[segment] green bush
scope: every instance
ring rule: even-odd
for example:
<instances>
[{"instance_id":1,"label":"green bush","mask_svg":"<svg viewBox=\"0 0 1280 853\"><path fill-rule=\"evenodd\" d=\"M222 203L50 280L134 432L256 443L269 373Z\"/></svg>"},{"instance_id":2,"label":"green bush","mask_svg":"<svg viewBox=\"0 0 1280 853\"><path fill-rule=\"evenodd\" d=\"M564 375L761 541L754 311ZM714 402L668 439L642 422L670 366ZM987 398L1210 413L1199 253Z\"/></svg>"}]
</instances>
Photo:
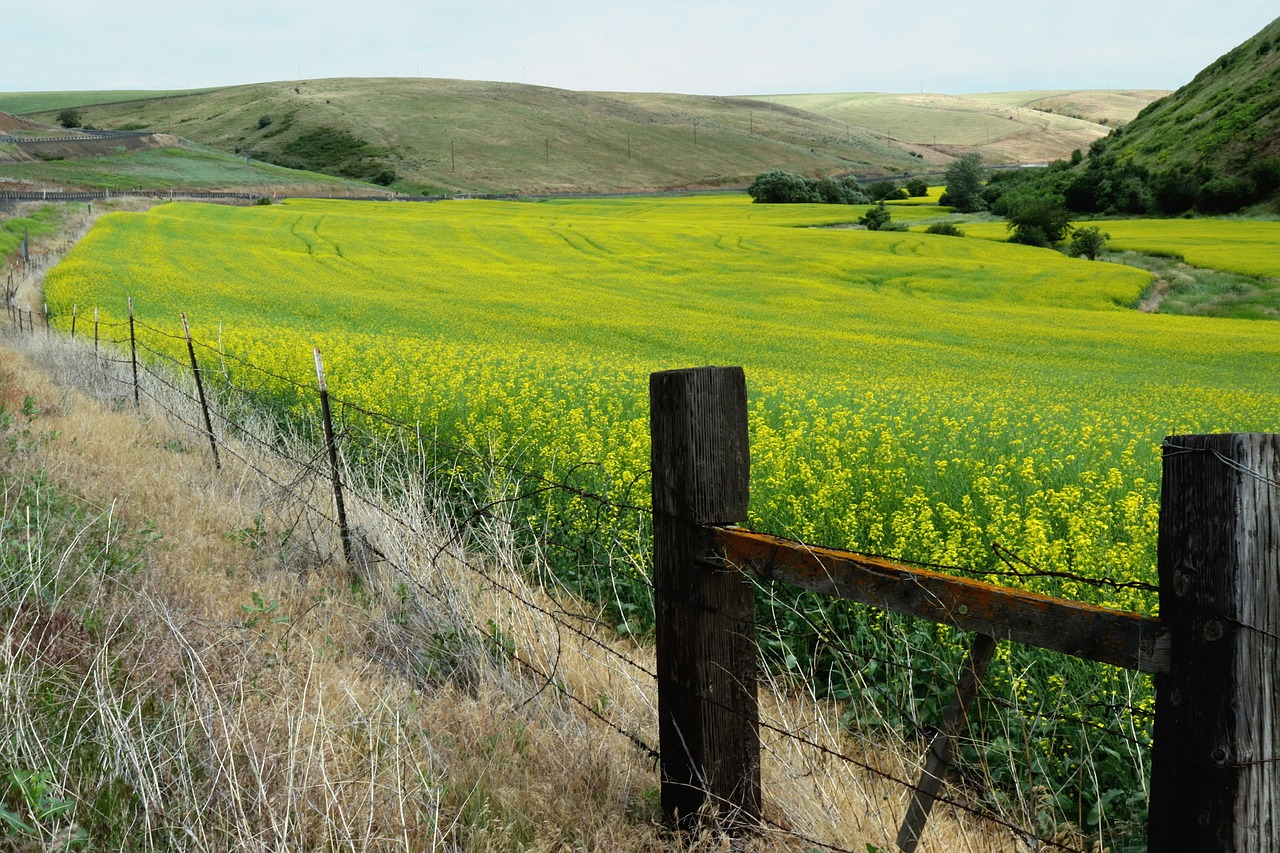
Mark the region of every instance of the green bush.
<instances>
[{"instance_id":1,"label":"green bush","mask_svg":"<svg viewBox=\"0 0 1280 853\"><path fill-rule=\"evenodd\" d=\"M925 229L925 233L939 235L961 237L965 237L965 232L952 222L938 222L930 225Z\"/></svg>"},{"instance_id":2,"label":"green bush","mask_svg":"<svg viewBox=\"0 0 1280 853\"><path fill-rule=\"evenodd\" d=\"M908 180L904 185L909 197L924 197L928 195L929 184L923 178L915 177Z\"/></svg>"},{"instance_id":3,"label":"green bush","mask_svg":"<svg viewBox=\"0 0 1280 853\"><path fill-rule=\"evenodd\" d=\"M1068 253L1071 257L1085 256L1090 261L1096 260L1110 238L1109 234L1094 226L1090 226L1075 230L1071 237Z\"/></svg>"},{"instance_id":4,"label":"green bush","mask_svg":"<svg viewBox=\"0 0 1280 853\"><path fill-rule=\"evenodd\" d=\"M1010 242L1042 247L1052 246L1062 241L1071 230L1070 214L1061 198L1049 197L1038 197L1025 200L1016 207L1008 218L1007 228L1011 233Z\"/></svg>"},{"instance_id":5,"label":"green bush","mask_svg":"<svg viewBox=\"0 0 1280 853\"><path fill-rule=\"evenodd\" d=\"M859 223L863 225L869 230L875 231L880 230L894 230L889 227L891 224L891 214L882 200L874 207L869 210L859 219Z\"/></svg>"},{"instance_id":6,"label":"green bush","mask_svg":"<svg viewBox=\"0 0 1280 853\"><path fill-rule=\"evenodd\" d=\"M1256 186L1251 180L1228 176L1220 176L1207 181L1201 188L1197 201L1197 207L1202 212L1212 214L1230 213L1252 202L1256 191Z\"/></svg>"},{"instance_id":7,"label":"green bush","mask_svg":"<svg viewBox=\"0 0 1280 853\"><path fill-rule=\"evenodd\" d=\"M756 203L771 203L775 204L794 203L864 204L871 200L858 186L855 179L850 177L813 179L776 169L759 175L748 189L748 193Z\"/></svg>"}]
</instances>

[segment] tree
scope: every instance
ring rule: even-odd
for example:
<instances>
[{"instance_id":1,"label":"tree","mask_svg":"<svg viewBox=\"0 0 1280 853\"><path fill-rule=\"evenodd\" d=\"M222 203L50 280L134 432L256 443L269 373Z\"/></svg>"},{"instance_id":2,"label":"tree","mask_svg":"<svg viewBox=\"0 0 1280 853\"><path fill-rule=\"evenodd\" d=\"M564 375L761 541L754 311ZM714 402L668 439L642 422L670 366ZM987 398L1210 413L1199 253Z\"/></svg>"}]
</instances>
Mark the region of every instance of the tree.
<instances>
[{"instance_id":1,"label":"tree","mask_svg":"<svg viewBox=\"0 0 1280 853\"><path fill-rule=\"evenodd\" d=\"M1070 257L1084 256L1091 261L1096 260L1106 243L1110 239L1110 235L1093 226L1076 229L1071 236L1069 252Z\"/></svg>"},{"instance_id":2,"label":"tree","mask_svg":"<svg viewBox=\"0 0 1280 853\"><path fill-rule=\"evenodd\" d=\"M927 181L922 178L914 177L905 182L905 187L910 197L923 197L927 196L929 187Z\"/></svg>"},{"instance_id":3,"label":"tree","mask_svg":"<svg viewBox=\"0 0 1280 853\"><path fill-rule=\"evenodd\" d=\"M748 193L756 203L792 203L821 202L821 198L805 177L776 169L759 175L748 189Z\"/></svg>"},{"instance_id":4,"label":"tree","mask_svg":"<svg viewBox=\"0 0 1280 853\"><path fill-rule=\"evenodd\" d=\"M972 152L963 155L947 167L944 175L946 183L945 203L960 212L974 212L985 209L985 203L982 197L982 186L987 174L980 155Z\"/></svg>"},{"instance_id":5,"label":"tree","mask_svg":"<svg viewBox=\"0 0 1280 853\"><path fill-rule=\"evenodd\" d=\"M80 110L72 108L62 109L57 116L57 120L61 126L69 129L79 127L82 120L82 114Z\"/></svg>"},{"instance_id":6,"label":"tree","mask_svg":"<svg viewBox=\"0 0 1280 853\"><path fill-rule=\"evenodd\" d=\"M1022 200L1008 216L1007 228L1011 233L1010 242L1041 247L1048 247L1061 242L1072 229L1069 213L1061 197L1033 197Z\"/></svg>"},{"instance_id":7,"label":"tree","mask_svg":"<svg viewBox=\"0 0 1280 853\"><path fill-rule=\"evenodd\" d=\"M886 227L891 223L891 214L882 200L876 206L871 208L860 218L859 223L864 225L869 230L890 230Z\"/></svg>"}]
</instances>

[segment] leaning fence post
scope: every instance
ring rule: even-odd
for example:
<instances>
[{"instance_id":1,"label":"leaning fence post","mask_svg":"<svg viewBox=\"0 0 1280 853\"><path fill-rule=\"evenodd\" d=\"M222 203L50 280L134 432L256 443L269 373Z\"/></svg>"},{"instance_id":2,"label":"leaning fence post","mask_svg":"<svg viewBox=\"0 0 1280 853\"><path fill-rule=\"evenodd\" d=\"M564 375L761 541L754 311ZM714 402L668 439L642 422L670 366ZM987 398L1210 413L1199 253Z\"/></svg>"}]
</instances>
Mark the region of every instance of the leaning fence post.
<instances>
[{"instance_id":1,"label":"leaning fence post","mask_svg":"<svg viewBox=\"0 0 1280 853\"><path fill-rule=\"evenodd\" d=\"M133 382L133 387L135 402L135 409L140 410L140 388L138 376L138 366L136 340L135 331L134 308L131 296L128 301L130 343L131 351L131 359Z\"/></svg>"},{"instance_id":2,"label":"leaning fence post","mask_svg":"<svg viewBox=\"0 0 1280 853\"><path fill-rule=\"evenodd\" d=\"M73 340L75 336L76 324L78 313L78 304L73 304L73 308L70 332L70 336Z\"/></svg>"},{"instance_id":3,"label":"leaning fence post","mask_svg":"<svg viewBox=\"0 0 1280 853\"><path fill-rule=\"evenodd\" d=\"M188 349L197 391L198 398L202 411L205 426L216 468L220 470L220 457L211 421L209 409L194 349L193 341L185 313L180 315Z\"/></svg>"},{"instance_id":4,"label":"leaning fence post","mask_svg":"<svg viewBox=\"0 0 1280 853\"><path fill-rule=\"evenodd\" d=\"M1170 674L1157 675L1148 840L1151 851L1186 850L1209 853L1243 850L1280 850L1280 538L1280 435L1258 434L1173 436L1165 439L1158 557L1160 618L1172 635Z\"/></svg>"},{"instance_id":5,"label":"leaning fence post","mask_svg":"<svg viewBox=\"0 0 1280 853\"><path fill-rule=\"evenodd\" d=\"M978 633L962 668L955 695L945 712L941 728L930 742L926 764L895 842L903 853L914 853L954 754L954 744L964 729L970 708L979 690L982 678L996 649L997 640L988 634Z\"/></svg>"},{"instance_id":6,"label":"leaning fence post","mask_svg":"<svg viewBox=\"0 0 1280 853\"><path fill-rule=\"evenodd\" d=\"M344 558L349 564L353 564L351 536L347 520L334 432L327 386L320 349L315 347L314 352L327 454L330 462L332 482L335 500L337 517Z\"/></svg>"},{"instance_id":7,"label":"leaning fence post","mask_svg":"<svg viewBox=\"0 0 1280 853\"><path fill-rule=\"evenodd\" d=\"M749 457L745 376L740 367L707 367L655 373L650 376L653 533L659 728L662 774L661 803L668 822L686 828L696 826L700 809L709 804L722 820L743 826L759 821L761 801L753 586L742 574L711 565L703 525L735 523L746 519L749 490Z\"/></svg>"}]
</instances>

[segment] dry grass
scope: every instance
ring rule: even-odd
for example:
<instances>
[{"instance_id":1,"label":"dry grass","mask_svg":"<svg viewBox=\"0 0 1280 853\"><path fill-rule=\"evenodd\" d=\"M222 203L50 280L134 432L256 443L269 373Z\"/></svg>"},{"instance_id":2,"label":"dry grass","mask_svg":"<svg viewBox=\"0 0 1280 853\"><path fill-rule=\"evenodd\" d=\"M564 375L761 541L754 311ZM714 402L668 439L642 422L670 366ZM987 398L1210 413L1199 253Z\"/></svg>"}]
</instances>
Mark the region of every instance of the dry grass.
<instances>
[{"instance_id":1,"label":"dry grass","mask_svg":"<svg viewBox=\"0 0 1280 853\"><path fill-rule=\"evenodd\" d=\"M571 693L624 730L656 745L656 699L651 677L621 659L653 669L652 649L599 627L588 604L533 586L509 547L511 529L500 517L465 538L484 547L463 551L461 531L431 516L433 484L412 478L388 482L390 468L345 472L357 493L396 495L388 503L352 500L349 510L362 538L386 556L363 563L354 583L326 516L331 499L326 483L307 470L225 439L222 471L214 471L204 439L150 404L138 415L85 347L39 334L11 340L0 351L0 398L12 417L0 463L4 490L4 597L0 601L0 767L13 769L0 783L4 809L28 830L10 832L14 850L64 846L86 833L90 849L545 850L812 850L815 846L776 829L744 844L708 832L701 838L675 838L659 827L657 772L648 756L567 698ZM787 737L764 732L766 816L778 826L849 850L890 849L909 794L904 788ZM762 689L762 716L772 724L904 780L916 778L918 745L855 742L838 726L839 709L806 693L803 685L774 683ZM939 807L920 850L973 851L1026 849L1006 832ZM167 404L195 422L179 399Z\"/></svg>"}]
</instances>

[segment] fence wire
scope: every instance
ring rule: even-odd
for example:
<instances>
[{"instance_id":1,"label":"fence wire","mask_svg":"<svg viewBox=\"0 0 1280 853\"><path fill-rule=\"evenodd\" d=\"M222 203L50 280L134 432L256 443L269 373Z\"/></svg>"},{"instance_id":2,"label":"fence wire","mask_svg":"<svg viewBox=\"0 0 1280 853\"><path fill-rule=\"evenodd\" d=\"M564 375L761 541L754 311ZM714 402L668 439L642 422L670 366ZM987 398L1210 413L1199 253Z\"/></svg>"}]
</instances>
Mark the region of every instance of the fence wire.
<instances>
[{"instance_id":1,"label":"fence wire","mask_svg":"<svg viewBox=\"0 0 1280 853\"><path fill-rule=\"evenodd\" d=\"M338 410L345 489L364 507L375 507L404 536L421 536L423 524L386 506L385 483L370 483L352 475L388 432L399 436L403 468L445 471L446 486L465 461L483 482L454 483L455 490L472 499L466 511L448 510L451 530L425 557L430 566L447 557L561 631L569 633L615 664L656 683L656 671L600 637L600 630L629 629L632 608L645 608L652 617L652 586L646 564L630 555L636 544L646 544L652 513L642 499L650 471L600 491L574 482L581 473L605 470L599 463L583 462L554 477L422 432L421 426L333 395ZM951 634L902 618L881 617L879 638L851 630L852 605L816 601L770 588L763 597L770 606L759 628L761 657L781 681L797 675L826 684L822 698L869 710L845 712L844 729L895 732L902 743L926 743L953 688L964 651ZM1075 850L1045 833L1044 816L1023 808L1025 826L1006 818L1011 803L990 796L1000 782L980 755L991 746L990 725L1008 743L1026 748L1043 730L1012 731L1011 721L1044 720L1053 728L1077 727L1085 744L1089 735L1121 741L1140 751L1149 748L1150 711L1125 702L1076 702L1076 711L1098 711L1096 718L1066 710L1064 705L1031 707L1016 694L1002 695L985 684L969 735L963 735L957 750L957 796L942 794L937 802L1004 829L1033 847ZM334 512L314 499L328 477L323 447L315 441L314 411L300 410L314 425L301 431L312 442L306 454L286 440L287 429L260 436L248 415L274 409L273 382L306 401L316 388L199 341L192 341L199 353L219 366L201 365L203 375L218 380L212 387L218 445L273 488L287 494L314 518L336 529ZM139 391L150 404L201 437L207 434L198 417L199 399L175 377L190 376L190 365L151 341L185 346L186 338L136 320L136 347L141 354ZM593 564L596 582L569 586L553 573L540 576L554 606L544 606L469 554L476 526L501 526L527 550L529 567L560 559ZM640 732L618 724L599 708L571 691L558 675L559 660L547 669L517 653L509 656L543 691L552 690L587 716L624 738L655 763L660 756ZM912 793L917 783L805 736L783 721L761 718L760 730L807 749ZM1101 587L1155 590L1150 584L1120 583L1037 568L997 543L991 547L1009 571L994 571L890 559L935 569L979 576L1053 577ZM556 591L588 594L614 608L607 619L561 607ZM437 596L414 571L386 554L391 549L366 541L369 553L430 598ZM296 472L285 479L225 439L230 435ZM804 844L844 853L845 849L767 820L771 828ZM622 595L615 572L621 567L646 588L645 600ZM476 625L477 634L494 648L504 645L500 631ZM133 364L131 359L99 355L98 362L107 371ZM551 498L579 508L563 518L549 512ZM630 542L617 541L615 533L624 516L636 534ZM112 351L131 342L129 337L97 340ZM1017 659L1007 662L1007 681L1015 684ZM1126 719L1124 727L1106 723L1106 716ZM119 385L132 386L132 380L110 375ZM1028 795L1043 788L1033 777ZM128 323L102 323L102 328L120 328Z\"/></svg>"}]
</instances>

